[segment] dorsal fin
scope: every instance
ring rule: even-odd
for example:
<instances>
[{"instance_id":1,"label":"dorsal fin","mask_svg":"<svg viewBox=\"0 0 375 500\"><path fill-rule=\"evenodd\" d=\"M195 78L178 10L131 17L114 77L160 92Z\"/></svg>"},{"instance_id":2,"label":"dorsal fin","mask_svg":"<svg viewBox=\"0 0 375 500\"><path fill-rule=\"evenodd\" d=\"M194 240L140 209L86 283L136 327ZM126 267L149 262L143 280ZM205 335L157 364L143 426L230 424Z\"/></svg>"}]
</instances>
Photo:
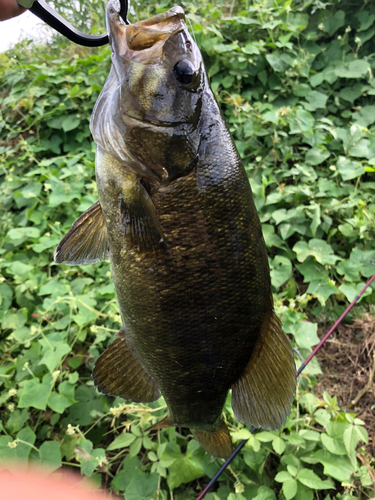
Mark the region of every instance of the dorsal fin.
<instances>
[{"instance_id":1,"label":"dorsal fin","mask_svg":"<svg viewBox=\"0 0 375 500\"><path fill-rule=\"evenodd\" d=\"M236 419L247 426L253 426L272 430L280 428L285 422L290 412L290 405L294 398L296 387L295 365L291 346L281 327L281 322L272 310L263 323L260 339L243 374L232 387L232 406Z\"/></svg>"},{"instance_id":2,"label":"dorsal fin","mask_svg":"<svg viewBox=\"0 0 375 500\"><path fill-rule=\"evenodd\" d=\"M109 250L108 246L106 224L99 201L98 201L82 214L74 223L71 228L61 241L57 247L54 254L54 261L57 263L65 263L69 265L73 265L92 264L107 259L109 255Z\"/></svg>"}]
</instances>

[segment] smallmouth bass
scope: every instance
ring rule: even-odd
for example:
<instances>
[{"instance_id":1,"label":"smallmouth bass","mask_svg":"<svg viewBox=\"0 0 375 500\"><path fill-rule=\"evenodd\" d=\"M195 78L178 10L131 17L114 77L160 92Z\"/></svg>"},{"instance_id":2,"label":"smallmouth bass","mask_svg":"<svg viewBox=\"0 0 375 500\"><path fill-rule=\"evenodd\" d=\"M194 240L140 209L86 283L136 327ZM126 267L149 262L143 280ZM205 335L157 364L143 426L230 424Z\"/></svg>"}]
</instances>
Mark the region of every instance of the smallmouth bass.
<instances>
[{"instance_id":1,"label":"smallmouth bass","mask_svg":"<svg viewBox=\"0 0 375 500\"><path fill-rule=\"evenodd\" d=\"M281 427L290 411L296 384L292 349L274 312L267 253L247 176L209 85L200 52L187 30L183 9L179 7L132 25L125 25L117 11L117 3L113 0L107 4L107 23L112 55L112 69L92 113L91 130L97 146L96 173L99 201L78 218L55 250L55 262L73 265L97 262L109 257L123 325L117 338L99 358L94 368L93 379L100 392L137 402L151 402L163 395L168 409L167 416L151 428L155 429L176 425L190 428L198 441L213 456L227 458L232 452L232 443L221 413L228 393L232 387L232 405L235 417L245 425L273 429Z\"/></svg>"}]
</instances>

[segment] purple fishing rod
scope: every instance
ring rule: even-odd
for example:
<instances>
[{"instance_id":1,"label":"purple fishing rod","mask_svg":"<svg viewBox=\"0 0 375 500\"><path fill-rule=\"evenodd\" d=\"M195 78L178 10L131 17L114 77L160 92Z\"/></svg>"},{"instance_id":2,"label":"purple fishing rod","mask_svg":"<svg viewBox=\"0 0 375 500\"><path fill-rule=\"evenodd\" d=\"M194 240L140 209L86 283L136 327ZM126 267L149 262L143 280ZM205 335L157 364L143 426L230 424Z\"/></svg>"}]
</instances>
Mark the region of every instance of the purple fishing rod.
<instances>
[{"instance_id":1,"label":"purple fishing rod","mask_svg":"<svg viewBox=\"0 0 375 500\"><path fill-rule=\"evenodd\" d=\"M371 284L375 279L375 273L346 309L330 329L308 357L301 365L296 374L298 377L303 370L320 349L329 337L356 303L361 297L366 290ZM220 468L204 489L202 491L196 499L197 500L202 500L209 490L217 480L219 477L230 464L236 456L246 443L247 439L241 441L237 448L233 452L231 456ZM253 427L250 431L252 435L257 429Z\"/></svg>"}]
</instances>

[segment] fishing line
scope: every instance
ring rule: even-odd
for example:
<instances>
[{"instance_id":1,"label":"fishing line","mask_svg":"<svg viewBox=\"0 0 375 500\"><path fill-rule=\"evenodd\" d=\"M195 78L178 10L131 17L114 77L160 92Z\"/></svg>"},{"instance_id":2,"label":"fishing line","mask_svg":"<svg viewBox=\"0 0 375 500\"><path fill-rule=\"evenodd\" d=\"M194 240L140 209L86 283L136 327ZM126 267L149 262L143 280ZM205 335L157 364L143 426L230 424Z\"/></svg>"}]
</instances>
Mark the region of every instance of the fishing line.
<instances>
[{"instance_id":1,"label":"fishing line","mask_svg":"<svg viewBox=\"0 0 375 500\"><path fill-rule=\"evenodd\" d=\"M305 361L304 360L296 373L296 377L300 375L303 370L323 345L332 333L337 327L352 308L375 279L375 273L346 309L339 318L329 330ZM197 500L202 500L211 487L212 487L219 477L230 464L240 451L246 443L247 439L241 441L232 454L220 468L214 476L196 499ZM251 435L257 430L254 426L250 431ZM370 263L375 264L375 261Z\"/></svg>"}]
</instances>

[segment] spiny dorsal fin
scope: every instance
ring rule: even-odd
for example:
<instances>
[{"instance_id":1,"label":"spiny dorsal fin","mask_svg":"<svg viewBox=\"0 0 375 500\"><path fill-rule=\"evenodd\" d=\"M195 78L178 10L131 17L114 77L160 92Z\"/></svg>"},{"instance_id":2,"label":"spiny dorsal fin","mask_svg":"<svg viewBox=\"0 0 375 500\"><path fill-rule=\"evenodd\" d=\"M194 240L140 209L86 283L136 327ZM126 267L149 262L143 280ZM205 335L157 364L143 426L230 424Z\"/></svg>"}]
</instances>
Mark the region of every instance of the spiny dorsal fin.
<instances>
[{"instance_id":1,"label":"spiny dorsal fin","mask_svg":"<svg viewBox=\"0 0 375 500\"><path fill-rule=\"evenodd\" d=\"M118 334L118 338L110 344L106 351L98 358L93 370L92 377L99 392L113 396L117 396L135 402L141 402L145 403L155 401L161 396L156 382L136 358L127 345L125 329L121 328Z\"/></svg>"},{"instance_id":2,"label":"spiny dorsal fin","mask_svg":"<svg viewBox=\"0 0 375 500\"><path fill-rule=\"evenodd\" d=\"M285 422L290 412L290 405L294 398L296 386L295 366L292 349L288 339L282 330L281 323L276 314L272 311L264 322L261 333L261 338L243 374L232 387L232 406L236 419L247 426L253 426L272 430L280 428Z\"/></svg>"},{"instance_id":3,"label":"spiny dorsal fin","mask_svg":"<svg viewBox=\"0 0 375 500\"><path fill-rule=\"evenodd\" d=\"M226 459L230 457L233 449L231 440L227 426L224 421L222 421L220 427L217 431L210 432L196 429L191 429L194 436L204 449L214 457L217 458L222 458Z\"/></svg>"},{"instance_id":4,"label":"spiny dorsal fin","mask_svg":"<svg viewBox=\"0 0 375 500\"><path fill-rule=\"evenodd\" d=\"M56 248L54 255L54 261L59 264L64 263L72 265L92 264L104 260L108 258L109 250L108 246L106 224L99 201L94 204L78 218Z\"/></svg>"}]
</instances>

